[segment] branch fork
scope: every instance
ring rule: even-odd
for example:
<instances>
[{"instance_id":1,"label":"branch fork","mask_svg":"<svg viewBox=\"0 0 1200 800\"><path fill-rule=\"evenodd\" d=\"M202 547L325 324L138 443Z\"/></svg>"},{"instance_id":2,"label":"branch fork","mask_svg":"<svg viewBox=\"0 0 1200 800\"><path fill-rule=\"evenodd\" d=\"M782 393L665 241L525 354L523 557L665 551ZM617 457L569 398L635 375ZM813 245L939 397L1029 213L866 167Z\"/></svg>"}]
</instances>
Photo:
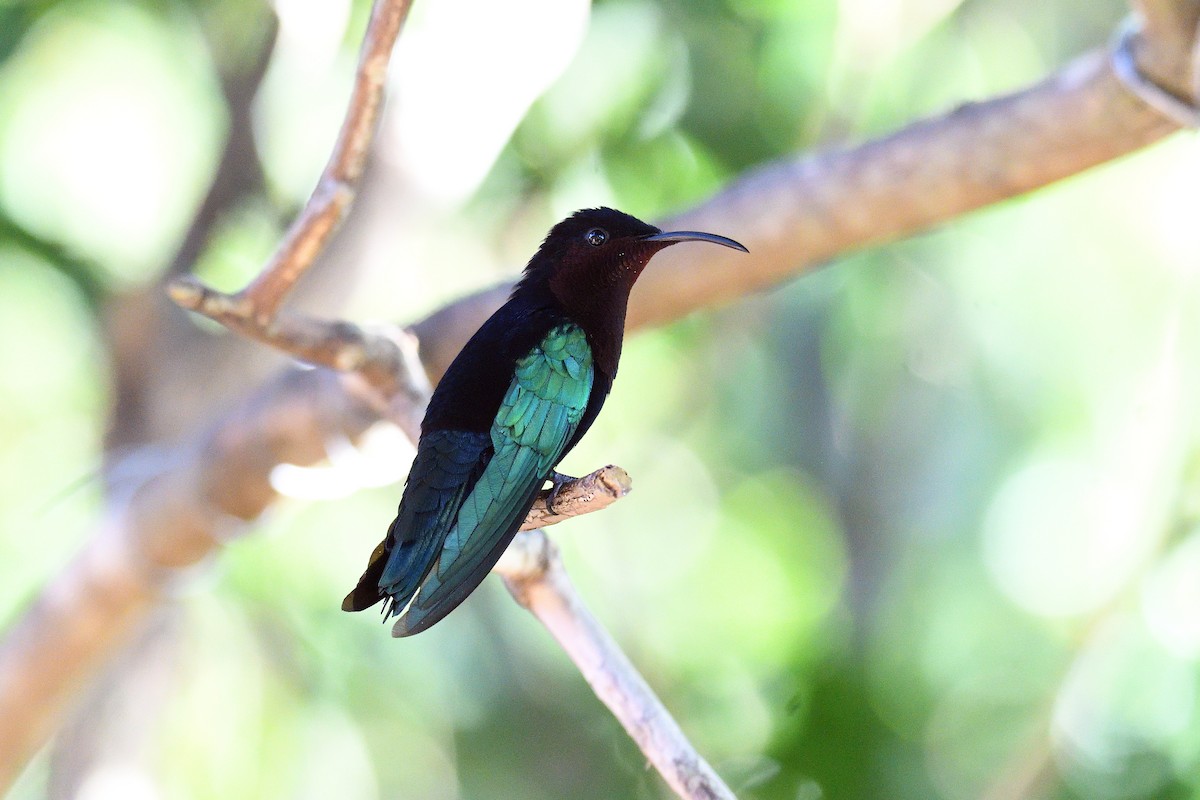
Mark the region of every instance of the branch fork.
<instances>
[{"instance_id":1,"label":"branch fork","mask_svg":"<svg viewBox=\"0 0 1200 800\"><path fill-rule=\"evenodd\" d=\"M219 292L190 277L177 278L168 287L169 296L182 307L200 313L232 330L311 363L344 372L356 371L388 396L415 383L405 372L411 360L398 350L393 338L370 334L350 323L317 320L282 309L283 302L328 244L354 202L378 120L392 48L409 11L412 0L376 0L360 51L351 99L332 154L312 194L261 273L246 288L232 295Z\"/></svg>"}]
</instances>

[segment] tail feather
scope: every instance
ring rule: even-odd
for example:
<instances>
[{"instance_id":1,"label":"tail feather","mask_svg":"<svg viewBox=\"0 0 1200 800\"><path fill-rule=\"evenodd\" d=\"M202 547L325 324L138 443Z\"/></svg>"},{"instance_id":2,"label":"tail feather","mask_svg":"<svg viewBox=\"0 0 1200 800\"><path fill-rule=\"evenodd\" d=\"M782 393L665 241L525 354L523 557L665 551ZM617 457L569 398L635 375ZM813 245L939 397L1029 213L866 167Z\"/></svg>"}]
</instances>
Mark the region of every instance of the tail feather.
<instances>
[{"instance_id":1,"label":"tail feather","mask_svg":"<svg viewBox=\"0 0 1200 800\"><path fill-rule=\"evenodd\" d=\"M383 542L374 550L367 567L356 586L344 599L342 607L345 611L361 611L385 599L384 615L398 614L410 599L432 567L448 532L452 528L459 507L492 456L490 437L484 433L461 431L436 431L422 437L398 511Z\"/></svg>"},{"instance_id":2,"label":"tail feather","mask_svg":"<svg viewBox=\"0 0 1200 800\"><path fill-rule=\"evenodd\" d=\"M386 539L374 549L367 567L354 589L346 595L341 605L342 611L355 612L364 610L374 605L385 598L379 586L379 580L382 575L387 558Z\"/></svg>"}]
</instances>

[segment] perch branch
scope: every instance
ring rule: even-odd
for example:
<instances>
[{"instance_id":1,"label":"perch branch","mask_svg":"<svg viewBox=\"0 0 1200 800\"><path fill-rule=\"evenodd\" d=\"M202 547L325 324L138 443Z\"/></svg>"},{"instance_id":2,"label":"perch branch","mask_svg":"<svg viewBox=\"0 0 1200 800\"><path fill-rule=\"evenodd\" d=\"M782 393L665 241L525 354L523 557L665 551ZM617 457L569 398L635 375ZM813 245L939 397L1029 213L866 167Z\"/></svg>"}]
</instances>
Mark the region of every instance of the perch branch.
<instances>
[{"instance_id":1,"label":"perch branch","mask_svg":"<svg viewBox=\"0 0 1200 800\"><path fill-rule=\"evenodd\" d=\"M568 654L598 697L609 709L678 796L692 800L732 800L734 794L692 746L664 706L599 621L589 611L567 575L557 547L542 531L521 533L493 570L503 577L506 587L518 603L533 613Z\"/></svg>"},{"instance_id":2,"label":"perch branch","mask_svg":"<svg viewBox=\"0 0 1200 800\"><path fill-rule=\"evenodd\" d=\"M143 479L126 489L78 554L8 630L0 644L0 795L12 783L24 761L48 738L75 689L104 664L138 622L169 593L172 585L243 529L243 522L259 517L277 496L269 481L272 470L279 463L311 464L325 457L324 442L340 437L356 438L377 419L376 409L345 388L347 379L325 371L290 371L261 389L208 430L180 448L177 458L142 471ZM628 491L628 476L617 467L607 467L564 486L556 506L560 513L546 518L544 500L531 517L543 525L605 507Z\"/></svg>"},{"instance_id":3,"label":"perch branch","mask_svg":"<svg viewBox=\"0 0 1200 800\"><path fill-rule=\"evenodd\" d=\"M631 478L625 470L613 465L608 465L585 476L563 484L554 505L555 513L549 513L546 502L551 491L545 490L540 493L520 530L528 531L553 525L570 518L602 509L629 493L632 488Z\"/></svg>"}]
</instances>

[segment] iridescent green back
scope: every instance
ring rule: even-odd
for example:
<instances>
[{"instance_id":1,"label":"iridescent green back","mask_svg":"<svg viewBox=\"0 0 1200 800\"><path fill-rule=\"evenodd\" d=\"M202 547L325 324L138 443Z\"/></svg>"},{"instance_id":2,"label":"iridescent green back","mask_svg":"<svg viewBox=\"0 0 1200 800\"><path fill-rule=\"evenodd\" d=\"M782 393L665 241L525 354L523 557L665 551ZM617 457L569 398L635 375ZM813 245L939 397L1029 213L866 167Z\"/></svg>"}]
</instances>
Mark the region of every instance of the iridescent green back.
<instances>
[{"instance_id":1,"label":"iridescent green back","mask_svg":"<svg viewBox=\"0 0 1200 800\"><path fill-rule=\"evenodd\" d=\"M434 536L444 536L442 547L409 604L403 608L394 630L398 636L419 632L441 618L466 597L486 576L524 519L533 500L573 436L588 404L594 377L591 351L582 329L570 322L552 329L537 347L516 363L515 375L489 433L494 453L469 495L465 498L449 530L427 532Z\"/></svg>"}]
</instances>

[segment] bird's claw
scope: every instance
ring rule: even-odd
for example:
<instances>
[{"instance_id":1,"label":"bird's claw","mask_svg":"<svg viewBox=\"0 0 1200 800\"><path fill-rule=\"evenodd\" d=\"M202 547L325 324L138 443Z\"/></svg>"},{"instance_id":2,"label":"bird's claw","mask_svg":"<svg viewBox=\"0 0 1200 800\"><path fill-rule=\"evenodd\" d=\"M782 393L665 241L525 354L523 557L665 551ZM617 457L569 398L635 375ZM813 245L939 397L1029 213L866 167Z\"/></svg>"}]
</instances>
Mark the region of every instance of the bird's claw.
<instances>
[{"instance_id":1,"label":"bird's claw","mask_svg":"<svg viewBox=\"0 0 1200 800\"><path fill-rule=\"evenodd\" d=\"M550 492L546 500L546 508L548 513L552 515L555 514L554 505L563 486L568 483L577 480L577 478L552 470L547 479L551 481L552 485Z\"/></svg>"}]
</instances>

